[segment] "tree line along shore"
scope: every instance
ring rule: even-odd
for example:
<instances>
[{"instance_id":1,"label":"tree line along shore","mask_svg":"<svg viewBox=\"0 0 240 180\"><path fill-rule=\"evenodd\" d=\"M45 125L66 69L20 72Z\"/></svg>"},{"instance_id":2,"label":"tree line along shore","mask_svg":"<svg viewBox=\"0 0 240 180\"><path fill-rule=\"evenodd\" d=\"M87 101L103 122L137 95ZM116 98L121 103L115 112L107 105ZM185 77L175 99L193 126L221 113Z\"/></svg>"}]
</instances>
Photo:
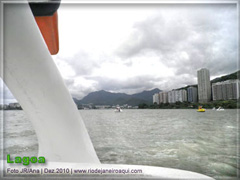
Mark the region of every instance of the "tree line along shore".
<instances>
[{"instance_id":1,"label":"tree line along shore","mask_svg":"<svg viewBox=\"0 0 240 180\"><path fill-rule=\"evenodd\" d=\"M150 105L145 103L139 104L138 107L140 109L196 109L200 106L201 106L206 109L211 109L215 107L215 108L222 107L225 109L240 109L240 99L236 100L232 100L218 101L213 101L206 103L198 103L184 102L168 103L164 103L156 104L158 103L150 104Z\"/></svg>"}]
</instances>

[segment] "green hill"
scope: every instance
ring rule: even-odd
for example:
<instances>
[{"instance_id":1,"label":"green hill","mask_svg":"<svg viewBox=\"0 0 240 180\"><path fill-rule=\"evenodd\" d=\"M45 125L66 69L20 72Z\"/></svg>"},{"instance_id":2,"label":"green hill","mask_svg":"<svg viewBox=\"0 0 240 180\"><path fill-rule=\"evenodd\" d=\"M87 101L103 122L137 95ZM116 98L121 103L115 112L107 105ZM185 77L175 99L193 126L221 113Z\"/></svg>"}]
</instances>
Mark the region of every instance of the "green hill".
<instances>
[{"instance_id":1,"label":"green hill","mask_svg":"<svg viewBox=\"0 0 240 180\"><path fill-rule=\"evenodd\" d=\"M211 83L215 83L228 80L235 79L239 79L240 70L231 74L219 77L212 80L211 79Z\"/></svg>"}]
</instances>

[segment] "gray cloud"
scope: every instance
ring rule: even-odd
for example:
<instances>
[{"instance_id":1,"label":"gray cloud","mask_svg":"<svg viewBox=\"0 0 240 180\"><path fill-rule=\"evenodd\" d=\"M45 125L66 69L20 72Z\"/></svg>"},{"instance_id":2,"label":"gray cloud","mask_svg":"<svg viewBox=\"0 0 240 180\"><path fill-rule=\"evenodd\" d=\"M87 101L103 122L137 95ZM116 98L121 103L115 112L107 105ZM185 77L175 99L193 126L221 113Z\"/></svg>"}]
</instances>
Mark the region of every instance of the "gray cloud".
<instances>
[{"instance_id":1,"label":"gray cloud","mask_svg":"<svg viewBox=\"0 0 240 180\"><path fill-rule=\"evenodd\" d=\"M211 75L215 76L232 72L237 70L237 13L236 5L203 5L199 7L197 6L176 7L171 10L167 9L160 13L141 22L135 23L134 30L125 43L121 45L117 51L117 53L121 58L126 59L136 56L145 56L147 52L152 52L159 57L159 60L169 67L175 69L176 76L187 72L195 75L197 70L202 67L206 67L210 69ZM186 53L186 57L181 55Z\"/></svg>"},{"instance_id":2,"label":"gray cloud","mask_svg":"<svg viewBox=\"0 0 240 180\"><path fill-rule=\"evenodd\" d=\"M62 61L63 61L69 65L74 71L76 76L81 75L87 75L91 74L94 69L94 68L98 68L100 67L99 63L101 62L101 57L95 58L90 54L83 51L80 51L72 57L69 57L63 58L59 56L56 58L58 58Z\"/></svg>"},{"instance_id":3,"label":"gray cloud","mask_svg":"<svg viewBox=\"0 0 240 180\"><path fill-rule=\"evenodd\" d=\"M149 76L137 76L129 78L126 80L120 80L109 77L104 77L98 76L100 77L91 77L90 79L98 82L97 88L100 90L102 89L111 91L115 91L122 92L131 93L134 88L135 91L148 89L154 87L154 82L153 77Z\"/></svg>"},{"instance_id":4,"label":"gray cloud","mask_svg":"<svg viewBox=\"0 0 240 180\"><path fill-rule=\"evenodd\" d=\"M122 61L125 66L135 68L132 59L137 58L147 61L149 54L158 58L160 62L174 71L174 75L166 78L160 77L155 77L151 74L143 75L137 75L126 80L121 80L107 77L92 75L93 70L101 68L105 61L112 62L114 57L107 56L98 56L97 58L88 53L80 52L66 61L74 70L77 76L81 76L88 80L96 82L93 88L91 87L78 84L71 80L67 80L66 82L72 94L79 98L95 90L104 90L120 92L133 93L139 92L143 90L150 89L157 87L163 90L169 90L182 87L188 85L197 83L196 79L197 69L204 67L210 69L211 76L216 76L233 72L237 70L237 10L235 5L225 5L182 5L166 6L160 7L158 12L142 21L136 22L131 33L124 43L120 45L115 54Z\"/></svg>"}]
</instances>

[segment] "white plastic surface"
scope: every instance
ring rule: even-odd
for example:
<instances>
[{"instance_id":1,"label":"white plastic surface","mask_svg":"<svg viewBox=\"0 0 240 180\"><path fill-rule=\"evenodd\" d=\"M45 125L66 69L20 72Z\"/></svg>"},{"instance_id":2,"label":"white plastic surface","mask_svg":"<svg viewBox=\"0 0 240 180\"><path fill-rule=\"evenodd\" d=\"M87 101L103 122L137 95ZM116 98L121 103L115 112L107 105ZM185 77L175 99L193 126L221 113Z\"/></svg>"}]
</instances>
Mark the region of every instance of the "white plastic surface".
<instances>
[{"instance_id":1,"label":"white plastic surface","mask_svg":"<svg viewBox=\"0 0 240 180\"><path fill-rule=\"evenodd\" d=\"M50 55L33 16L28 4L12 4L4 3L4 49L4 81L20 104L31 121L37 134L39 146L39 155L44 156L50 161L65 162L100 163L92 144L87 131L74 102L66 87L60 74Z\"/></svg>"}]
</instances>

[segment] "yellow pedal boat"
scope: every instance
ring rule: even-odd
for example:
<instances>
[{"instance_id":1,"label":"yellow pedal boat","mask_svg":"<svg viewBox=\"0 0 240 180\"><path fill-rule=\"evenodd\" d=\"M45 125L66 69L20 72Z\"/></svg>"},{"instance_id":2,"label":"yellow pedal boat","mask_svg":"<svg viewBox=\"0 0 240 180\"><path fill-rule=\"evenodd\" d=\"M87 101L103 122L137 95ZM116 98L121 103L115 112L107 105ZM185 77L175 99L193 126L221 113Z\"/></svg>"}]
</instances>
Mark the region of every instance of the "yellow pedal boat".
<instances>
[{"instance_id":1,"label":"yellow pedal boat","mask_svg":"<svg viewBox=\"0 0 240 180\"><path fill-rule=\"evenodd\" d=\"M197 112L205 112L205 109L203 108L201 107L203 106L199 106Z\"/></svg>"},{"instance_id":2,"label":"yellow pedal boat","mask_svg":"<svg viewBox=\"0 0 240 180\"><path fill-rule=\"evenodd\" d=\"M205 112L205 109L198 109L197 112Z\"/></svg>"}]
</instances>

